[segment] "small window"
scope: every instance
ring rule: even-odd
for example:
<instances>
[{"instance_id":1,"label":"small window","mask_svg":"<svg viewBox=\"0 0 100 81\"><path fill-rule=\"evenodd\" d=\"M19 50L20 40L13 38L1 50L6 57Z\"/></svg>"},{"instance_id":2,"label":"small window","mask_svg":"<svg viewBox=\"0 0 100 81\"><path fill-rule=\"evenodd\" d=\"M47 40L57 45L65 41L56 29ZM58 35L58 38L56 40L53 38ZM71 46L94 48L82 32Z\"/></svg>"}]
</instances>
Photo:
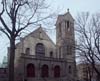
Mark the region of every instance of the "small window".
<instances>
[{"instance_id":1,"label":"small window","mask_svg":"<svg viewBox=\"0 0 100 81\"><path fill-rule=\"evenodd\" d=\"M69 28L69 21L67 21L67 28Z\"/></svg>"},{"instance_id":2,"label":"small window","mask_svg":"<svg viewBox=\"0 0 100 81\"><path fill-rule=\"evenodd\" d=\"M70 55L72 54L72 46L68 45L67 48L67 54Z\"/></svg>"},{"instance_id":3,"label":"small window","mask_svg":"<svg viewBox=\"0 0 100 81\"><path fill-rule=\"evenodd\" d=\"M25 53L29 55L30 53L30 48L26 48L26 49Z\"/></svg>"},{"instance_id":4,"label":"small window","mask_svg":"<svg viewBox=\"0 0 100 81\"><path fill-rule=\"evenodd\" d=\"M67 26L67 24L65 20L65 29Z\"/></svg>"},{"instance_id":5,"label":"small window","mask_svg":"<svg viewBox=\"0 0 100 81\"><path fill-rule=\"evenodd\" d=\"M61 28L61 23L59 23L59 27Z\"/></svg>"},{"instance_id":6,"label":"small window","mask_svg":"<svg viewBox=\"0 0 100 81\"><path fill-rule=\"evenodd\" d=\"M4 71L5 75L7 72L5 68Z\"/></svg>"},{"instance_id":7,"label":"small window","mask_svg":"<svg viewBox=\"0 0 100 81\"><path fill-rule=\"evenodd\" d=\"M59 58L61 58L61 47L59 47Z\"/></svg>"},{"instance_id":8,"label":"small window","mask_svg":"<svg viewBox=\"0 0 100 81\"><path fill-rule=\"evenodd\" d=\"M69 67L69 73L71 74L72 73L72 69L70 65Z\"/></svg>"},{"instance_id":9,"label":"small window","mask_svg":"<svg viewBox=\"0 0 100 81\"><path fill-rule=\"evenodd\" d=\"M70 31L70 22L69 21L65 21L65 30Z\"/></svg>"},{"instance_id":10,"label":"small window","mask_svg":"<svg viewBox=\"0 0 100 81\"><path fill-rule=\"evenodd\" d=\"M50 55L50 57L53 57L53 52L51 50Z\"/></svg>"},{"instance_id":11,"label":"small window","mask_svg":"<svg viewBox=\"0 0 100 81\"><path fill-rule=\"evenodd\" d=\"M61 24L60 22L59 24L59 36L61 36L62 35Z\"/></svg>"}]
</instances>

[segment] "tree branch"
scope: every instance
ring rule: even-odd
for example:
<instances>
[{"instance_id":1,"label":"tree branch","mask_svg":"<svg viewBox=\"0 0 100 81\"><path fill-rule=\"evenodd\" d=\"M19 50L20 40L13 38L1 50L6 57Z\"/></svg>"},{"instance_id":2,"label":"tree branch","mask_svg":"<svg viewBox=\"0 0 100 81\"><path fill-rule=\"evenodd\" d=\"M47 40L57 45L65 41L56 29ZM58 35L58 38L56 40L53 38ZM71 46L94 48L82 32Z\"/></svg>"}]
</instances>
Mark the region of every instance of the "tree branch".
<instances>
[{"instance_id":1,"label":"tree branch","mask_svg":"<svg viewBox=\"0 0 100 81\"><path fill-rule=\"evenodd\" d=\"M4 12L4 1L2 0L2 2L1 2L3 6L3 8L1 12L0 13L0 17Z\"/></svg>"},{"instance_id":2,"label":"tree branch","mask_svg":"<svg viewBox=\"0 0 100 81\"><path fill-rule=\"evenodd\" d=\"M11 30L9 28L5 23L1 16L0 15L0 20L2 24L7 31L7 32L11 34Z\"/></svg>"},{"instance_id":3,"label":"tree branch","mask_svg":"<svg viewBox=\"0 0 100 81\"><path fill-rule=\"evenodd\" d=\"M9 39L10 39L10 37L8 33L1 27L0 26L0 31L6 34Z\"/></svg>"}]
</instances>

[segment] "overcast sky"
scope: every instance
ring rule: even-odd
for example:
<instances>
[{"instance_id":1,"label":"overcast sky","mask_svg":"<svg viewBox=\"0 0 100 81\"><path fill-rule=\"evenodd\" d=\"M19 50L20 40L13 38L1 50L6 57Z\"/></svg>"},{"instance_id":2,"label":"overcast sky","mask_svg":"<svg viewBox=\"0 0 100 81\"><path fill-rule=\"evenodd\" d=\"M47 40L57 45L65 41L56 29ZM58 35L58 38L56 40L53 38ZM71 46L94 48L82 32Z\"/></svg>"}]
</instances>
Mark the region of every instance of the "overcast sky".
<instances>
[{"instance_id":1,"label":"overcast sky","mask_svg":"<svg viewBox=\"0 0 100 81\"><path fill-rule=\"evenodd\" d=\"M100 11L100 0L47 0L48 3L51 4L52 10L54 11L58 9L59 9L58 12L60 9L60 13L63 14L68 11L67 10L69 7L70 13L73 15L74 19L77 15L77 13L82 12L87 12L87 11L91 13L95 13ZM7 49L8 45L9 45L6 37L5 36L1 36L0 39L0 62L2 62L3 57L7 55Z\"/></svg>"}]
</instances>

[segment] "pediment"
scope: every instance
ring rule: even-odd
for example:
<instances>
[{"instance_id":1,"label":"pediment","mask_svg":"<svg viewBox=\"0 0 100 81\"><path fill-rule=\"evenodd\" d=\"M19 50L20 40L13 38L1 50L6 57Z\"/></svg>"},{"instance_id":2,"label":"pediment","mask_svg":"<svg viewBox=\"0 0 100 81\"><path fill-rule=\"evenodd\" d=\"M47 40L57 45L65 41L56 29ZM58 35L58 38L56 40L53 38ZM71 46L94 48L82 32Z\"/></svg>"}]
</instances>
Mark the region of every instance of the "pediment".
<instances>
[{"instance_id":1,"label":"pediment","mask_svg":"<svg viewBox=\"0 0 100 81\"><path fill-rule=\"evenodd\" d=\"M27 36L30 36L37 39L50 41L54 44L53 42L47 34L43 29L44 28L40 27L38 28Z\"/></svg>"}]
</instances>

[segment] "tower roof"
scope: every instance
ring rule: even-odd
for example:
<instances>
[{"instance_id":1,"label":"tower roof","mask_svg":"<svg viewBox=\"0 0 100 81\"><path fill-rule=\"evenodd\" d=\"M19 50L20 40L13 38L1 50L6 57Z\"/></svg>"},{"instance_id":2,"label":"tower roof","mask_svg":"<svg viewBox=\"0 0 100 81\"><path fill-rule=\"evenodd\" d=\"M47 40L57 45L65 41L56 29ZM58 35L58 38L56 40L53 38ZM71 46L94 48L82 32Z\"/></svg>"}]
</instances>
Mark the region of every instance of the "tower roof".
<instances>
[{"instance_id":1,"label":"tower roof","mask_svg":"<svg viewBox=\"0 0 100 81\"><path fill-rule=\"evenodd\" d=\"M62 15L58 15L58 16L57 20L56 25L61 22L65 20L68 21L74 22L74 18L72 16L69 11L69 8L66 13Z\"/></svg>"}]
</instances>

